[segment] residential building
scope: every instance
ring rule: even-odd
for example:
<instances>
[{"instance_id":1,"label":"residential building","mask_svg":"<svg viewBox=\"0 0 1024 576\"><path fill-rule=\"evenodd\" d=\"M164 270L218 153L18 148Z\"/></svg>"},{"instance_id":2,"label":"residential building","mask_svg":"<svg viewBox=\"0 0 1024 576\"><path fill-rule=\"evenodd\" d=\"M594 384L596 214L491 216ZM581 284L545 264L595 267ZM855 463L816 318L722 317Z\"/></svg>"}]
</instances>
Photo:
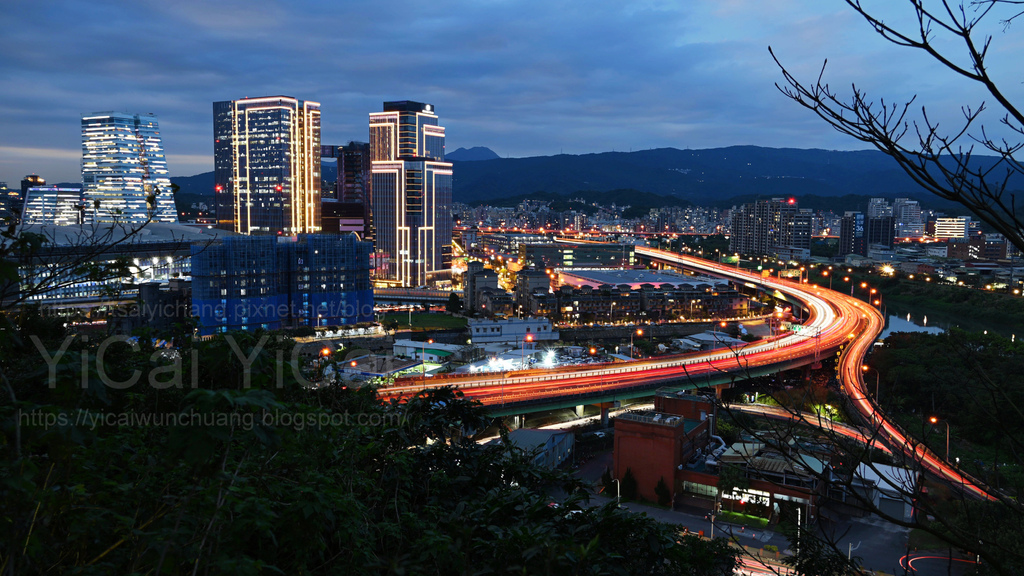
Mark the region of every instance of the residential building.
<instances>
[{"instance_id":1,"label":"residential building","mask_svg":"<svg viewBox=\"0 0 1024 576\"><path fill-rule=\"evenodd\" d=\"M202 335L238 330L275 329L302 326L338 326L373 321L373 293L369 280L369 243L359 241L354 235L302 234L288 237L231 236L205 245L194 245L192 252L193 303Z\"/></svg>"},{"instance_id":2,"label":"residential building","mask_svg":"<svg viewBox=\"0 0 1024 576\"><path fill-rule=\"evenodd\" d=\"M383 112L370 113L370 146L373 218L376 249L390 262L384 280L403 286L425 286L433 273L450 268L452 236L452 164L444 161L445 129L440 126L432 105L410 101L384 102Z\"/></svg>"},{"instance_id":3,"label":"residential building","mask_svg":"<svg viewBox=\"0 0 1024 576\"><path fill-rule=\"evenodd\" d=\"M483 263L476 261L468 262L467 269L463 276L464 296L464 302L465 308L469 311L477 311L479 307L478 297L480 292L484 289L492 289L497 290L499 280L498 275L493 269L485 269Z\"/></svg>"},{"instance_id":4,"label":"residential building","mask_svg":"<svg viewBox=\"0 0 1024 576\"><path fill-rule=\"evenodd\" d=\"M320 104L287 96L272 96L213 102L214 134L214 178L217 227L243 234L270 234L289 235L321 232L321 119Z\"/></svg>"},{"instance_id":5,"label":"residential building","mask_svg":"<svg viewBox=\"0 0 1024 576\"><path fill-rule=\"evenodd\" d=\"M895 221L896 233L896 237L914 239L919 238L924 235L924 227L920 205L918 201L905 198L895 198L893 206L893 216Z\"/></svg>"},{"instance_id":6,"label":"residential building","mask_svg":"<svg viewBox=\"0 0 1024 576\"><path fill-rule=\"evenodd\" d=\"M90 221L138 224L150 221L177 223L178 218L157 119L154 114L134 114L111 112L100 112L85 115L81 118L83 195L87 209L87 217Z\"/></svg>"},{"instance_id":7,"label":"residential building","mask_svg":"<svg viewBox=\"0 0 1024 576\"><path fill-rule=\"evenodd\" d=\"M873 219L893 216L893 207L889 205L888 201L884 198L872 198L868 200L867 212L867 217Z\"/></svg>"},{"instance_id":8,"label":"residential building","mask_svg":"<svg viewBox=\"0 0 1024 576\"><path fill-rule=\"evenodd\" d=\"M773 254L777 247L810 248L813 219L813 212L799 209L794 199L775 198L744 205L732 213L731 222L730 251L742 254Z\"/></svg>"}]
</instances>

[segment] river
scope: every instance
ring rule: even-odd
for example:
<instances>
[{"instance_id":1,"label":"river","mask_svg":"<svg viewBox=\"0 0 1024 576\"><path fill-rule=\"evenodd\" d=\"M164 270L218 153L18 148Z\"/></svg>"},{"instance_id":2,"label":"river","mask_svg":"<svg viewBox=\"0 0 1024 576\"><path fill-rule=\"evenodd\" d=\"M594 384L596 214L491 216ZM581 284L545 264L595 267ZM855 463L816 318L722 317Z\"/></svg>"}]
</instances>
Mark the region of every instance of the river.
<instances>
[{"instance_id":1,"label":"river","mask_svg":"<svg viewBox=\"0 0 1024 576\"><path fill-rule=\"evenodd\" d=\"M886 308L887 320L886 327L880 338L884 338L893 332L916 332L941 333L954 327L973 332L982 332L986 331L1002 335L1013 339L1017 331L1024 333L1020 326L1003 325L976 321L967 316L953 315L938 311L923 309L912 305L896 304L887 304Z\"/></svg>"}]
</instances>

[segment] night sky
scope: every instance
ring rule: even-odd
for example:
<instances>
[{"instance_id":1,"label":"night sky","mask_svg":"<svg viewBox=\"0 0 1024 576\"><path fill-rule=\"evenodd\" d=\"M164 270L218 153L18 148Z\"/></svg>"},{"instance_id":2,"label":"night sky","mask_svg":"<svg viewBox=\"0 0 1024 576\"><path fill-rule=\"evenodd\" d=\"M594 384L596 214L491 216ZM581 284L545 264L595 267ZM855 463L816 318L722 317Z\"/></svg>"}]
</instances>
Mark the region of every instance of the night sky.
<instances>
[{"instance_id":1,"label":"night sky","mask_svg":"<svg viewBox=\"0 0 1024 576\"><path fill-rule=\"evenodd\" d=\"M99 111L154 112L159 118L171 175L184 176L212 170L212 101L280 94L321 102L325 145L367 139L367 113L380 110L382 101L408 99L433 103L448 133L447 148L486 146L509 157L669 147L704 148L744 144L800 148L863 149L868 147L834 132L813 115L784 98L773 85L782 78L768 52L768 46L802 78L813 79L825 58L830 59L826 79L846 91L853 81L873 94L899 100L920 92L932 116L955 121L963 104L977 105L983 94L919 53L887 44L840 0L544 1L267 1L137 0L133 2L5 0L0 15L3 34L0 68L0 179L15 187L25 174L38 173L51 182L80 180L80 114ZM1018 23L1005 32L994 22L993 69L1015 97L1022 93L1018 62L1022 41ZM892 11L890 21L901 21L907 10ZM874 3L891 7L895 0Z\"/></svg>"}]
</instances>

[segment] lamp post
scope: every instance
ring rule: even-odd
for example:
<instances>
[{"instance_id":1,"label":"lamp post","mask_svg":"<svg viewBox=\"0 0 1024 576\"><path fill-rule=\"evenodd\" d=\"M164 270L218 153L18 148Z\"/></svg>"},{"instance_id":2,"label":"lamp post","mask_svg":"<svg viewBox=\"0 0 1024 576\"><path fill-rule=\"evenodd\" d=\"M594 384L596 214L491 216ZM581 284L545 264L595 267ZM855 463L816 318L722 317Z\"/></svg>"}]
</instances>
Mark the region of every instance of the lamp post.
<instances>
[{"instance_id":1,"label":"lamp post","mask_svg":"<svg viewBox=\"0 0 1024 576\"><path fill-rule=\"evenodd\" d=\"M521 369L525 369L525 345L528 341L532 343L533 339L533 334L527 334L524 339L521 346Z\"/></svg>"},{"instance_id":2,"label":"lamp post","mask_svg":"<svg viewBox=\"0 0 1024 576\"><path fill-rule=\"evenodd\" d=\"M616 504L617 508L621 508L621 485L620 480L616 478L612 480L616 483L617 492L616 495Z\"/></svg>"},{"instance_id":3,"label":"lamp post","mask_svg":"<svg viewBox=\"0 0 1024 576\"><path fill-rule=\"evenodd\" d=\"M422 379L425 385L425 348L427 344L434 344L434 339L429 339L423 343L421 354L421 367Z\"/></svg>"},{"instance_id":4,"label":"lamp post","mask_svg":"<svg viewBox=\"0 0 1024 576\"><path fill-rule=\"evenodd\" d=\"M949 459L949 443L950 429L948 421L943 420L941 421L946 427L946 455L945 459L948 463ZM933 416L928 419L933 425L939 423L940 421L937 417Z\"/></svg>"},{"instance_id":5,"label":"lamp post","mask_svg":"<svg viewBox=\"0 0 1024 576\"><path fill-rule=\"evenodd\" d=\"M632 332L631 331L630 338L630 359L633 359L633 339L634 333ZM640 336L644 335L643 334L643 330L638 328L635 332L635 335Z\"/></svg>"},{"instance_id":6,"label":"lamp post","mask_svg":"<svg viewBox=\"0 0 1024 576\"><path fill-rule=\"evenodd\" d=\"M876 375L876 386L875 401L878 402L879 392L879 388L880 374L878 370L866 365L862 365L861 370L866 373L871 370L875 371Z\"/></svg>"}]
</instances>

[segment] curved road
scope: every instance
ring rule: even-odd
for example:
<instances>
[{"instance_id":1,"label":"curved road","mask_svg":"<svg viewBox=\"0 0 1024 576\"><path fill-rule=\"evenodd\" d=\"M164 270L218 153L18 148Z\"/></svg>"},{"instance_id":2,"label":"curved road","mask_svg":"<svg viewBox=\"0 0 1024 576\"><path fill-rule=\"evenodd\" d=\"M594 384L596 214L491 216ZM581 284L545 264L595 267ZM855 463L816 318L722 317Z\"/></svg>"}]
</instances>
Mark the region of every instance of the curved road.
<instances>
[{"instance_id":1,"label":"curved road","mask_svg":"<svg viewBox=\"0 0 1024 576\"><path fill-rule=\"evenodd\" d=\"M861 368L864 357L884 327L884 319L877 309L853 297L811 284L802 284L765 277L714 262L650 248L637 246L636 254L661 262L725 278L753 287L774 290L802 303L810 312L801 334L792 333L747 345L739 349L661 357L625 363L501 373L446 375L425 379L415 377L398 379L393 386L378 391L383 399L406 397L425 389L443 385L458 386L466 395L490 406L584 394L608 393L670 381L689 379L696 383L710 374L734 372L740 375L751 368L782 364L840 353L839 371L844 391L863 418L877 430L879 437L893 449L921 462L926 469L971 494L982 498L997 499L972 478L962 474L889 421L867 396Z\"/></svg>"},{"instance_id":2,"label":"curved road","mask_svg":"<svg viewBox=\"0 0 1024 576\"><path fill-rule=\"evenodd\" d=\"M961 487L966 493L983 499L998 500L997 496L989 492L976 480L961 472L911 437L889 420L874 402L868 398L861 368L865 357L884 327L884 318L876 308L854 297L812 285L803 284L804 290L810 290L833 306L839 315L856 321L849 344L841 352L839 360L839 372L844 392L864 419L877 432L877 436L894 450L901 452L914 461L919 461L925 469L953 485ZM636 253L657 260L691 268L693 259L654 249L637 247ZM730 278L740 277L737 270L712 263L710 268L731 270ZM791 291L780 288L783 293L798 295ZM757 282L765 286L771 286L773 282Z\"/></svg>"}]
</instances>

